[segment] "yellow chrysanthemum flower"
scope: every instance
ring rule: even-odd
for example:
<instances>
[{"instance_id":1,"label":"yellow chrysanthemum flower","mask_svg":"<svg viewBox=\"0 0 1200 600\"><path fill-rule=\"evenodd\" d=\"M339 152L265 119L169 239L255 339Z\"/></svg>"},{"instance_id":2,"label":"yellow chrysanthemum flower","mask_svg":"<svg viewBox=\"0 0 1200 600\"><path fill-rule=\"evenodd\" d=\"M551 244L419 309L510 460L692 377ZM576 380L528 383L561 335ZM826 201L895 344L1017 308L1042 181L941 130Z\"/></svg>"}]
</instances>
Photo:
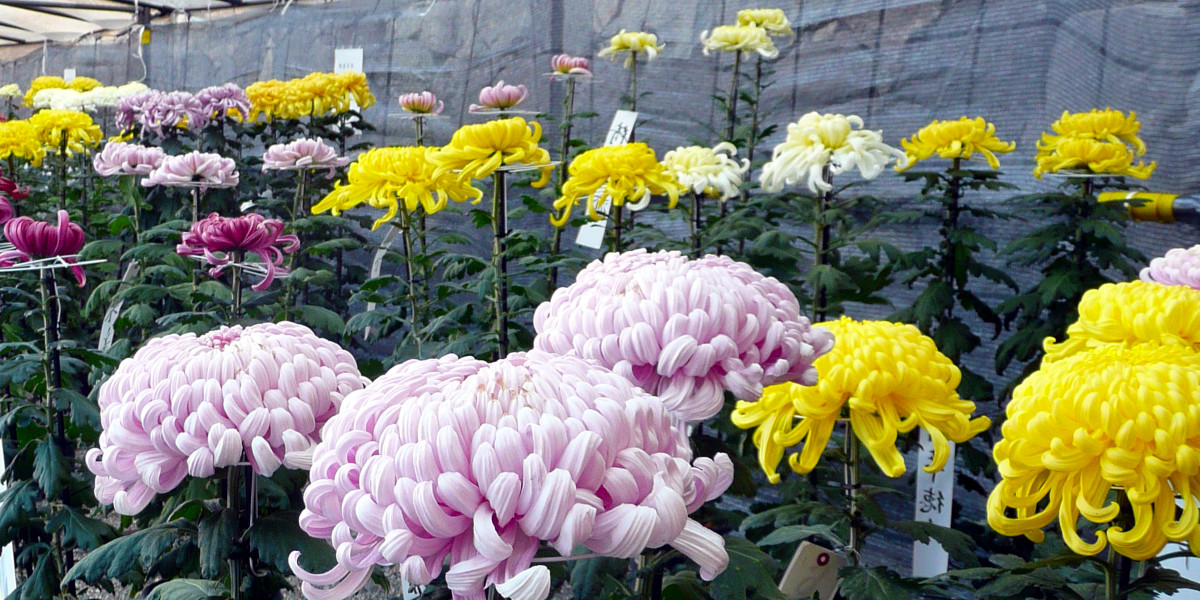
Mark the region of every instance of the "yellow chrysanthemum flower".
<instances>
[{"instance_id":1,"label":"yellow chrysanthemum flower","mask_svg":"<svg viewBox=\"0 0 1200 600\"><path fill-rule=\"evenodd\" d=\"M24 105L32 108L34 96L41 90L54 88L56 89L67 88L67 83L63 78L55 76L40 76L31 81L29 88L26 92L24 98Z\"/></svg>"},{"instance_id":2,"label":"yellow chrysanthemum flower","mask_svg":"<svg viewBox=\"0 0 1200 600\"><path fill-rule=\"evenodd\" d=\"M1133 164L1133 152L1123 143L1098 140L1087 137L1065 137L1044 135L1038 146L1034 176L1039 179L1046 173L1054 173L1071 170L1085 170L1091 173L1118 176L1129 176L1145 180L1151 175L1156 167L1156 162Z\"/></svg>"},{"instance_id":3,"label":"yellow chrysanthemum flower","mask_svg":"<svg viewBox=\"0 0 1200 600\"><path fill-rule=\"evenodd\" d=\"M0 86L0 97L7 98L13 98L22 96L22 93L18 84L14 83L10 83L2 86Z\"/></svg>"},{"instance_id":4,"label":"yellow chrysanthemum flower","mask_svg":"<svg viewBox=\"0 0 1200 600\"><path fill-rule=\"evenodd\" d=\"M1085 293L1078 306L1079 319L1067 328L1067 338L1060 343L1049 337L1045 340L1046 362L1054 362L1104 345L1153 342L1165 345L1182 345L1200 353L1200 291L1186 286L1171 286L1139 280L1105 285Z\"/></svg>"},{"instance_id":5,"label":"yellow chrysanthemum flower","mask_svg":"<svg viewBox=\"0 0 1200 600\"><path fill-rule=\"evenodd\" d=\"M653 150L644 143L629 143L621 145L596 148L582 153L573 159L568 168L569 177L563 186L561 197L554 201L553 206L558 216L551 215L551 224L562 228L570 219L572 209L581 199L585 200L590 218L595 221L605 218L598 211L605 197L611 199L612 206L626 206L631 210L639 210L648 205L652 195L668 195L670 208L674 208L683 187L666 167L659 163ZM603 197L595 192L604 187Z\"/></svg>"},{"instance_id":6,"label":"yellow chrysanthemum flower","mask_svg":"<svg viewBox=\"0 0 1200 600\"><path fill-rule=\"evenodd\" d=\"M700 39L704 47L704 54L709 55L710 49L725 52L756 52L765 58L770 59L776 58L779 52L766 30L755 26L732 25L723 25L713 29L710 36L708 31L702 32Z\"/></svg>"},{"instance_id":7,"label":"yellow chrysanthemum flower","mask_svg":"<svg viewBox=\"0 0 1200 600\"><path fill-rule=\"evenodd\" d=\"M744 26L754 26L762 28L770 35L776 37L793 37L795 33L784 11L780 9L742 9L737 14L737 24Z\"/></svg>"},{"instance_id":8,"label":"yellow chrysanthemum flower","mask_svg":"<svg viewBox=\"0 0 1200 600\"><path fill-rule=\"evenodd\" d=\"M38 130L26 120L11 120L4 122L0 122L0 160L7 160L10 156L23 159L35 166L40 166L45 156L46 152L38 138Z\"/></svg>"},{"instance_id":9,"label":"yellow chrysanthemum flower","mask_svg":"<svg viewBox=\"0 0 1200 600\"><path fill-rule=\"evenodd\" d=\"M999 533L1010 536L1023 535L1037 543L1045 539L1042 529L1057 519L1066 544L1078 554L1095 555L1109 542L1117 552L1139 561L1155 557L1168 541L1187 541L1195 554L1200 548L1200 421L1200 354L1190 347L1149 342L1134 345L1109 344L1043 365L1015 389L1002 430L1003 437L993 451L1002 479L988 498L988 523ZM1123 489L1129 501L1132 526L1111 525L1122 513L1121 505L1109 498L1114 488ZM1087 542L1078 533L1079 517L1108 528L1095 532L1095 541ZM1177 511L1177 497L1183 502Z\"/></svg>"},{"instance_id":10,"label":"yellow chrysanthemum flower","mask_svg":"<svg viewBox=\"0 0 1200 600\"><path fill-rule=\"evenodd\" d=\"M336 74L315 72L300 78L287 81L270 80L257 82L247 87L246 92L251 104L250 121L257 120L260 116L267 120L282 119L299 119L305 117L336 115L349 112L352 99L361 110L375 104L375 97L371 94L365 74L358 72L347 72Z\"/></svg>"},{"instance_id":11,"label":"yellow chrysanthemum flower","mask_svg":"<svg viewBox=\"0 0 1200 600\"><path fill-rule=\"evenodd\" d=\"M352 97L357 104L360 110L367 108L375 104L376 100L369 88L368 81L365 74L360 72L344 72L333 76L341 90L343 97Z\"/></svg>"},{"instance_id":12,"label":"yellow chrysanthemum flower","mask_svg":"<svg viewBox=\"0 0 1200 600\"><path fill-rule=\"evenodd\" d=\"M457 170L459 180L484 179L503 165L525 164L539 167L542 176L532 185L539 189L549 181L553 168L550 164L549 152L538 146L542 130L537 122L527 122L520 116L464 126L456 131L447 145L433 155L433 160L437 165L438 176Z\"/></svg>"},{"instance_id":13,"label":"yellow chrysanthemum flower","mask_svg":"<svg viewBox=\"0 0 1200 600\"><path fill-rule=\"evenodd\" d=\"M1060 118L1050 126L1061 137L1083 137L1115 143L1123 143L1132 145L1138 157L1146 153L1146 145L1138 136L1140 125L1133 110L1127 115L1120 111L1107 108L1103 110L1095 109L1085 113L1071 113L1065 110Z\"/></svg>"},{"instance_id":14,"label":"yellow chrysanthemum flower","mask_svg":"<svg viewBox=\"0 0 1200 600\"><path fill-rule=\"evenodd\" d=\"M99 126L95 124L89 115L80 111L47 109L39 111L29 118L29 122L37 132L37 138L48 152L58 153L65 147L67 154L84 151L85 146L94 147L104 138Z\"/></svg>"},{"instance_id":15,"label":"yellow chrysanthemum flower","mask_svg":"<svg viewBox=\"0 0 1200 600\"><path fill-rule=\"evenodd\" d=\"M387 212L374 223L373 230L393 219L399 211L401 200L405 210L411 213L420 208L430 215L443 209L449 200L480 202L482 192L449 173L438 175L431 157L438 149L430 147L387 147L370 149L348 167L347 184L337 184L334 190L312 208L315 214L331 211L335 215L365 202L374 208L384 208Z\"/></svg>"},{"instance_id":16,"label":"yellow chrysanthemum flower","mask_svg":"<svg viewBox=\"0 0 1200 600\"><path fill-rule=\"evenodd\" d=\"M698 146L680 147L667 152L662 159L662 164L685 189L724 201L741 195L742 176L750 169L750 159L743 159L740 164L736 161L737 148L729 142L722 142L711 148Z\"/></svg>"},{"instance_id":17,"label":"yellow chrysanthemum flower","mask_svg":"<svg viewBox=\"0 0 1200 600\"><path fill-rule=\"evenodd\" d=\"M645 54L647 62L653 60L665 48L665 44L659 44L656 34L644 32L628 32L623 29L610 39L610 45L599 51L598 56L603 57L615 58L622 53L629 53L624 64L625 68L631 67L639 54Z\"/></svg>"},{"instance_id":18,"label":"yellow chrysanthemum flower","mask_svg":"<svg viewBox=\"0 0 1200 600\"><path fill-rule=\"evenodd\" d=\"M934 121L921 129L911 138L902 140L901 144L906 153L908 164L895 166L897 171L905 171L914 164L935 154L945 159L971 159L975 152L982 153L992 169L999 169L999 161L995 154L1012 152L1015 148L1015 142L1003 142L995 136L995 126L980 117L970 118L964 116L955 121Z\"/></svg>"},{"instance_id":19,"label":"yellow chrysanthemum flower","mask_svg":"<svg viewBox=\"0 0 1200 600\"><path fill-rule=\"evenodd\" d=\"M878 321L855 321L845 317L839 320L816 325L832 331L836 340L833 350L813 363L820 375L817 385L808 387L790 383L767 387L760 402L739 401L732 415L733 424L744 429L757 428L753 436L761 466L772 483L779 482L778 467L786 448L803 443L803 449L789 458L789 466L798 473L807 473L815 468L838 420L848 411L851 428L887 477L898 477L906 472L904 461L895 444L898 434L909 432L919 426L928 432L935 447L932 462L924 470L935 473L946 465L949 449L947 440L963 443L991 426L988 417L970 418L976 404L960 398L955 391L962 377L958 368L936 348L935 342L911 325Z\"/></svg>"},{"instance_id":20,"label":"yellow chrysanthemum flower","mask_svg":"<svg viewBox=\"0 0 1200 600\"><path fill-rule=\"evenodd\" d=\"M102 83L94 78L79 76L71 80L66 87L73 90L81 92L85 92L102 86Z\"/></svg>"},{"instance_id":21,"label":"yellow chrysanthemum flower","mask_svg":"<svg viewBox=\"0 0 1200 600\"><path fill-rule=\"evenodd\" d=\"M285 92L285 83L277 80L260 81L250 84L245 90L251 104L251 110L248 118L252 121L257 120L260 116L267 120L273 120L277 118L294 118L280 114L280 105Z\"/></svg>"}]
</instances>

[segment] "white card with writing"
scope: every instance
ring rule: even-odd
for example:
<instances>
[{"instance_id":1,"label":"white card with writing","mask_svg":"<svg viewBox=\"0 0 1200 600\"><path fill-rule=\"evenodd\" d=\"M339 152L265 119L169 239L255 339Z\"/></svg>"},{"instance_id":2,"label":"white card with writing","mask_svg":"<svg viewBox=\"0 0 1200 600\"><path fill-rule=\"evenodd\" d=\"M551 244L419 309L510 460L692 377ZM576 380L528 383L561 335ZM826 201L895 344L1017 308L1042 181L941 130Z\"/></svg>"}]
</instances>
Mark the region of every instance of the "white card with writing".
<instances>
[{"instance_id":1,"label":"white card with writing","mask_svg":"<svg viewBox=\"0 0 1200 600\"><path fill-rule=\"evenodd\" d=\"M1200 582L1200 558L1190 555L1163 560L1160 564L1164 568L1174 569L1183 578L1193 582ZM1200 591L1183 589L1173 594L1161 594L1157 597L1163 600L1200 600ZM1168 543L1160 553L1160 557L1171 553L1188 552L1187 545L1176 543ZM1181 504L1182 499L1177 498L1177 504Z\"/></svg>"},{"instance_id":2,"label":"white card with writing","mask_svg":"<svg viewBox=\"0 0 1200 600\"><path fill-rule=\"evenodd\" d=\"M788 600L810 600L815 593L820 600L833 600L840 583L838 572L847 562L843 556L818 545L805 541L799 545L778 586Z\"/></svg>"},{"instance_id":3,"label":"white card with writing","mask_svg":"<svg viewBox=\"0 0 1200 600\"><path fill-rule=\"evenodd\" d=\"M115 325L121 313L124 301L124 297L117 297L107 310L102 320L101 329L97 348L102 352L108 349L114 344ZM122 285L128 284L140 272L140 264L135 260L128 263L122 278Z\"/></svg>"},{"instance_id":4,"label":"white card with writing","mask_svg":"<svg viewBox=\"0 0 1200 600\"><path fill-rule=\"evenodd\" d=\"M623 110L618 110L615 114L605 139L605 146L621 145L627 143L635 127L638 116L638 112ZM580 227L576 240L577 245L595 249L601 249L607 224L607 218L597 221L589 221ZM599 213L607 217L609 206L609 199L605 198L599 204ZM604 193L604 189L602 188L595 193L599 195ZM589 198L589 202L594 200Z\"/></svg>"},{"instance_id":5,"label":"white card with writing","mask_svg":"<svg viewBox=\"0 0 1200 600\"><path fill-rule=\"evenodd\" d=\"M920 429L920 433L916 485L915 520L932 523L945 527L950 527L955 474L954 468L955 454L955 444L949 441L949 452L945 468L935 473L927 473L923 467L931 463L933 455L933 444L927 430ZM948 568L948 553L934 539L927 543L915 542L912 565L913 577L932 577L946 572Z\"/></svg>"}]
</instances>

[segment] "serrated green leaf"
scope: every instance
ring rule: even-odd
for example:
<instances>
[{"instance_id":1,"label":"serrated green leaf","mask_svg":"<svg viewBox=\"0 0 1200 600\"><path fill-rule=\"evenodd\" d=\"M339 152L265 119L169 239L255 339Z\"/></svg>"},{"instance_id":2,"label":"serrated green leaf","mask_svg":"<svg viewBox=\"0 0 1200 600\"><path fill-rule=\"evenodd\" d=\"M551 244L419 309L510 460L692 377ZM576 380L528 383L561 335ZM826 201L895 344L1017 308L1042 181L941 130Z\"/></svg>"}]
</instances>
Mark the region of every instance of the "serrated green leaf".
<instances>
[{"instance_id":1,"label":"serrated green leaf","mask_svg":"<svg viewBox=\"0 0 1200 600\"><path fill-rule=\"evenodd\" d=\"M846 545L837 535L831 524L817 524L815 525L795 525L780 527L762 538L758 543L759 546L765 546L794 543L812 537L818 537L837 548Z\"/></svg>"},{"instance_id":2,"label":"serrated green leaf","mask_svg":"<svg viewBox=\"0 0 1200 600\"><path fill-rule=\"evenodd\" d=\"M111 526L103 521L89 517L69 506L65 506L53 515L47 523L47 530L53 533L63 530L63 541L66 546L71 546L86 551L92 551L99 547L105 542L118 537L118 532Z\"/></svg>"},{"instance_id":3,"label":"serrated green leaf","mask_svg":"<svg viewBox=\"0 0 1200 600\"><path fill-rule=\"evenodd\" d=\"M299 511L278 511L257 520L248 533L250 548L256 553L261 561L271 564L282 573L292 573L288 563L288 557L292 551L301 551L300 565L311 572L324 571L332 567L336 561L333 548L327 541L311 537L299 527Z\"/></svg>"},{"instance_id":4,"label":"serrated green leaf","mask_svg":"<svg viewBox=\"0 0 1200 600\"><path fill-rule=\"evenodd\" d=\"M58 564L53 552L47 552L41 556L29 577L21 583L19 600L45 600L58 596L58 585L59 577Z\"/></svg>"},{"instance_id":5,"label":"serrated green leaf","mask_svg":"<svg viewBox=\"0 0 1200 600\"><path fill-rule=\"evenodd\" d=\"M601 557L584 559L575 561L570 577L573 596L576 600L594 600L610 597L615 589L614 581L623 581L629 570L629 561L624 559Z\"/></svg>"},{"instance_id":6,"label":"serrated green leaf","mask_svg":"<svg viewBox=\"0 0 1200 600\"><path fill-rule=\"evenodd\" d=\"M710 593L715 600L747 600L753 598L763 598L773 600L784 600L786 596L778 589L775 579L778 569L778 563L746 538L727 534L724 538L730 561L726 569L712 581L709 587Z\"/></svg>"},{"instance_id":7,"label":"serrated green leaf","mask_svg":"<svg viewBox=\"0 0 1200 600\"><path fill-rule=\"evenodd\" d=\"M197 540L200 556L200 572L203 577L214 578L220 574L223 565L230 555L237 533L238 517L237 512L229 509L224 509L208 515L199 522Z\"/></svg>"},{"instance_id":8,"label":"serrated green leaf","mask_svg":"<svg viewBox=\"0 0 1200 600\"><path fill-rule=\"evenodd\" d=\"M949 554L962 563L973 567L978 565L978 561L974 555L975 542L971 537L964 533L932 523L909 520L889 523L890 528L909 536L916 542L927 543L934 540Z\"/></svg>"},{"instance_id":9,"label":"serrated green leaf","mask_svg":"<svg viewBox=\"0 0 1200 600\"><path fill-rule=\"evenodd\" d=\"M838 595L849 600L913 600L921 588L916 583L905 579L887 567L844 567L838 572L842 579Z\"/></svg>"},{"instance_id":10,"label":"serrated green leaf","mask_svg":"<svg viewBox=\"0 0 1200 600\"><path fill-rule=\"evenodd\" d=\"M67 458L58 447L54 439L48 437L38 442L34 456L34 478L40 488L47 497L57 497L59 493L70 477L70 465Z\"/></svg>"},{"instance_id":11,"label":"serrated green leaf","mask_svg":"<svg viewBox=\"0 0 1200 600\"><path fill-rule=\"evenodd\" d=\"M228 591L225 586L215 581L196 579L175 579L161 584L154 588L147 597L147 600L207 600L211 598L222 598L228 596Z\"/></svg>"},{"instance_id":12,"label":"serrated green leaf","mask_svg":"<svg viewBox=\"0 0 1200 600\"><path fill-rule=\"evenodd\" d=\"M298 313L297 321L315 329L320 329L335 335L340 335L345 331L346 325L339 314L327 308L313 305L300 305L295 307Z\"/></svg>"}]
</instances>

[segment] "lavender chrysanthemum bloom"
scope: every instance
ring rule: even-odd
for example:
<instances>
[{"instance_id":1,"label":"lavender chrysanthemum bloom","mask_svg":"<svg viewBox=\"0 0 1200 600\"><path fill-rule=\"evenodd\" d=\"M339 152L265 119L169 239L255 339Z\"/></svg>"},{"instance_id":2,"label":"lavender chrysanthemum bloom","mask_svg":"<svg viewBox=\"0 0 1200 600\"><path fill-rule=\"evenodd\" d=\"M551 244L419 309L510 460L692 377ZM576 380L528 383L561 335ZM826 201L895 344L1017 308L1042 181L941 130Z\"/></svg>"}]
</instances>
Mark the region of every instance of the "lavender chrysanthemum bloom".
<instances>
[{"instance_id":1,"label":"lavender chrysanthemum bloom","mask_svg":"<svg viewBox=\"0 0 1200 600\"><path fill-rule=\"evenodd\" d=\"M162 164L166 156L165 152L159 147L151 147L121 142L109 142L102 151L94 156L93 165L96 172L105 177L121 174L126 175L147 175Z\"/></svg>"},{"instance_id":2,"label":"lavender chrysanthemum bloom","mask_svg":"<svg viewBox=\"0 0 1200 600\"><path fill-rule=\"evenodd\" d=\"M250 101L245 91L239 86L233 83L229 83L222 85L205 88L194 94L204 114L211 120L221 120L231 117L239 121L243 120L250 113Z\"/></svg>"},{"instance_id":3,"label":"lavender chrysanthemum bloom","mask_svg":"<svg viewBox=\"0 0 1200 600\"><path fill-rule=\"evenodd\" d=\"M142 187L164 186L171 187L186 187L197 186L203 189L210 188L226 188L238 186L239 174L233 160L213 153L203 153L196 151L182 155L165 157L160 166L151 171L141 182Z\"/></svg>"},{"instance_id":4,"label":"lavender chrysanthemum bloom","mask_svg":"<svg viewBox=\"0 0 1200 600\"><path fill-rule=\"evenodd\" d=\"M142 105L140 114L137 115L139 124L143 126L143 131L151 131L160 136L174 128L186 127L193 130L200 130L211 120L198 98L190 93L181 91L173 91L155 96L148 102Z\"/></svg>"},{"instance_id":5,"label":"lavender chrysanthemum bloom","mask_svg":"<svg viewBox=\"0 0 1200 600\"><path fill-rule=\"evenodd\" d=\"M1153 259L1148 267L1144 268L1140 274L1141 281L1154 282L1166 285L1181 285L1200 290L1200 244L1187 249L1178 248L1168 251L1165 256Z\"/></svg>"},{"instance_id":6,"label":"lavender chrysanthemum bloom","mask_svg":"<svg viewBox=\"0 0 1200 600\"><path fill-rule=\"evenodd\" d=\"M641 249L621 254L610 253L601 261L595 261L578 274L575 284L558 290L534 312L535 348L556 353L573 353L595 360L663 399L673 416L683 422L699 422L716 414L723 404L726 389L739 399L758 400L765 386L789 381L812 386L818 377L812 363L833 347L833 335L826 330L812 327L809 320L799 314L799 303L790 290L776 279L764 277L749 266L718 255L691 260L677 252L649 253Z\"/></svg>"},{"instance_id":7,"label":"lavender chrysanthemum bloom","mask_svg":"<svg viewBox=\"0 0 1200 600\"><path fill-rule=\"evenodd\" d=\"M124 97L118 101L114 119L117 126L122 130L128 130L135 124L140 123L142 114L146 112L148 107L159 103L164 93L157 90L150 89Z\"/></svg>"},{"instance_id":8,"label":"lavender chrysanthemum bloom","mask_svg":"<svg viewBox=\"0 0 1200 600\"><path fill-rule=\"evenodd\" d=\"M398 102L402 109L413 114L435 116L440 114L444 108L444 102L438 100L435 95L428 91L423 91L419 93L411 93L401 94L398 98Z\"/></svg>"},{"instance_id":9,"label":"lavender chrysanthemum bloom","mask_svg":"<svg viewBox=\"0 0 1200 600\"><path fill-rule=\"evenodd\" d=\"M86 453L86 465L95 475L95 495L102 503L112 503L119 514L138 514L157 494L166 493L178 486L186 476L211 477L218 469L248 460L255 472L269 476L281 466L307 469L311 446L318 441L321 427L333 416L345 396L365 383L351 354L296 323L285 322L221 328L203 335L168 335L150 340L132 358L125 359L99 390L102 430L98 446Z\"/></svg>"},{"instance_id":10,"label":"lavender chrysanthemum bloom","mask_svg":"<svg viewBox=\"0 0 1200 600\"><path fill-rule=\"evenodd\" d=\"M300 139L284 144L275 144L268 148L263 157L263 171L273 170L322 169L328 169L328 177L333 177L336 168L346 166L349 162L349 157L340 157L335 149L327 144L321 138L315 139Z\"/></svg>"},{"instance_id":11,"label":"lavender chrysanthemum bloom","mask_svg":"<svg viewBox=\"0 0 1200 600\"><path fill-rule=\"evenodd\" d=\"M289 268L282 266L284 254L292 254L300 248L300 242L297 236L283 234L284 222L274 219L266 219L258 214L252 213L232 218L222 217L212 212L208 217L192 225L190 231L182 235L182 242L177 245L177 252L183 256L201 256L213 267L209 272L212 277L219 277L226 267L233 263L237 255L255 254L265 269L264 278L252 287L256 292L266 290L277 276L289 274Z\"/></svg>"},{"instance_id":12,"label":"lavender chrysanthemum bloom","mask_svg":"<svg viewBox=\"0 0 1200 600\"><path fill-rule=\"evenodd\" d=\"M689 446L681 444L661 401L589 360L535 351L515 354L494 363L453 356L404 362L361 391L349 395L322 432L323 440L315 448L300 526L312 536L332 540L339 563L325 574L309 573L300 568L296 551L289 560L309 600L341 600L364 586L374 565L397 565L408 582L423 585L438 577L448 556L445 582L457 600L483 600L486 585L494 585L501 595L520 600L542 600L549 592L550 577L546 566L530 566L543 541L564 557L581 545L600 555L630 558L646 549L670 545L699 564L701 577L712 580L729 562L722 538L687 516L722 493L732 481L732 463L725 454L692 460Z\"/></svg>"}]
</instances>

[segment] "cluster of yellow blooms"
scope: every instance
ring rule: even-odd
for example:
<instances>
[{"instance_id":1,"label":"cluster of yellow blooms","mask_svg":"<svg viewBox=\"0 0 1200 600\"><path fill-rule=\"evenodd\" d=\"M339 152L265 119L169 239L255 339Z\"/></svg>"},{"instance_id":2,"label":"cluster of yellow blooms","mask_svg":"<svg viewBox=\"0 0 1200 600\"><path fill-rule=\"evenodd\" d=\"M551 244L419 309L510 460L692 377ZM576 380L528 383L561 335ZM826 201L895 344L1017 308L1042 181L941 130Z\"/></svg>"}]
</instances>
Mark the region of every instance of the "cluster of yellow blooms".
<instances>
[{"instance_id":1,"label":"cluster of yellow blooms","mask_svg":"<svg viewBox=\"0 0 1200 600\"><path fill-rule=\"evenodd\" d=\"M908 164L899 164L895 167L897 171L904 171L918 162L929 158L935 154L942 158L970 160L975 153L983 154L989 166L993 169L999 169L999 161L995 153L1007 153L1015 150L1015 143L1001 141L995 134L995 126L980 117L970 118L964 116L955 121L941 121L935 120L918 131L912 138L902 140L901 145L905 151Z\"/></svg>"},{"instance_id":2,"label":"cluster of yellow blooms","mask_svg":"<svg viewBox=\"0 0 1200 600\"><path fill-rule=\"evenodd\" d=\"M727 52L756 52L763 58L772 59L778 56L779 52L774 43L772 37L794 37L794 32L786 15L781 9L745 9L738 12L736 25L719 25L710 32L704 30L700 37L706 55L712 50Z\"/></svg>"},{"instance_id":3,"label":"cluster of yellow blooms","mask_svg":"<svg viewBox=\"0 0 1200 600\"><path fill-rule=\"evenodd\" d=\"M12 157L25 160L36 167L41 165L46 153L44 146L40 141L37 129L27 120L14 120L0 122L0 159L6 160Z\"/></svg>"},{"instance_id":4,"label":"cluster of yellow blooms","mask_svg":"<svg viewBox=\"0 0 1200 600\"><path fill-rule=\"evenodd\" d=\"M839 320L816 325L831 330L837 341L832 351L814 361L820 377L815 387L788 383L768 387L758 402L739 401L732 415L733 424L744 429L757 428L753 435L760 465L772 483L779 482L778 466L786 448L803 443L801 451L790 456L789 465L797 473L807 473L816 467L838 420L848 416L854 435L862 441L884 474L894 478L906 473L903 458L896 447L897 436L919 426L929 433L934 445L933 462L924 469L932 473L944 468L949 452L948 440L963 443L989 427L988 417L970 418L975 409L974 403L960 398L955 391L962 377L959 369L938 350L934 342L912 325L878 321L855 321L845 317Z\"/></svg>"},{"instance_id":5,"label":"cluster of yellow blooms","mask_svg":"<svg viewBox=\"0 0 1200 600\"><path fill-rule=\"evenodd\" d=\"M654 150L643 143L628 143L621 145L596 148L582 153L573 159L568 168L569 176L563 187L561 196L552 204L557 215L550 218L555 227L563 227L569 222L572 209L581 199L585 200L590 218L597 221L604 217L598 212L606 196L613 206L628 206L630 210L639 210L649 204L652 194L667 195L672 209L684 188L670 171L657 160ZM596 194L603 187L604 194Z\"/></svg>"},{"instance_id":6,"label":"cluster of yellow blooms","mask_svg":"<svg viewBox=\"0 0 1200 600\"><path fill-rule=\"evenodd\" d=\"M58 153L65 149L68 155L75 152L83 152L85 147L96 147L103 138L101 130L87 113L71 110L44 109L31 116L28 121L46 151Z\"/></svg>"},{"instance_id":7,"label":"cluster of yellow blooms","mask_svg":"<svg viewBox=\"0 0 1200 600\"><path fill-rule=\"evenodd\" d=\"M998 533L1042 541L1044 527L1057 520L1067 546L1083 555L1097 555L1109 542L1116 551L1137 561L1153 558L1168 541L1188 542L1194 554L1200 551L1200 312L1200 290L1137 281L1107 285L1087 293L1080 304L1080 319L1069 328L1066 341L1047 340L1047 355L1040 368L1016 389L994 454L1002 479L988 499L988 522ZM1096 529L1094 542L1085 540L1079 533L1081 516ZM1129 503L1125 508L1113 493L1122 490Z\"/></svg>"},{"instance_id":8,"label":"cluster of yellow blooms","mask_svg":"<svg viewBox=\"0 0 1200 600\"><path fill-rule=\"evenodd\" d=\"M250 120L257 120L260 116L267 120L282 119L299 119L303 117L318 117L341 114L351 110L351 101L357 104L360 110L375 104L375 99L371 92L365 75L361 72L327 73L314 72L304 77L287 81L272 80L256 82L245 88L251 104Z\"/></svg>"},{"instance_id":9,"label":"cluster of yellow blooms","mask_svg":"<svg viewBox=\"0 0 1200 600\"><path fill-rule=\"evenodd\" d=\"M34 96L40 91L47 89L69 89L81 92L86 92L102 85L101 81L88 77L75 77L69 83L61 77L53 76L40 76L31 81L29 88L24 95L24 105L32 108Z\"/></svg>"},{"instance_id":10,"label":"cluster of yellow blooms","mask_svg":"<svg viewBox=\"0 0 1200 600\"><path fill-rule=\"evenodd\" d=\"M1094 109L1086 113L1074 113L1064 112L1061 118L1052 124L1054 134L1044 133L1037 147L1035 177L1040 178L1044 173L1073 172L1127 176L1143 179L1149 178L1157 164L1133 163L1135 157L1144 155L1146 151L1145 143L1137 136L1140 126L1133 111L1126 115L1120 111L1109 109Z\"/></svg>"}]
</instances>

